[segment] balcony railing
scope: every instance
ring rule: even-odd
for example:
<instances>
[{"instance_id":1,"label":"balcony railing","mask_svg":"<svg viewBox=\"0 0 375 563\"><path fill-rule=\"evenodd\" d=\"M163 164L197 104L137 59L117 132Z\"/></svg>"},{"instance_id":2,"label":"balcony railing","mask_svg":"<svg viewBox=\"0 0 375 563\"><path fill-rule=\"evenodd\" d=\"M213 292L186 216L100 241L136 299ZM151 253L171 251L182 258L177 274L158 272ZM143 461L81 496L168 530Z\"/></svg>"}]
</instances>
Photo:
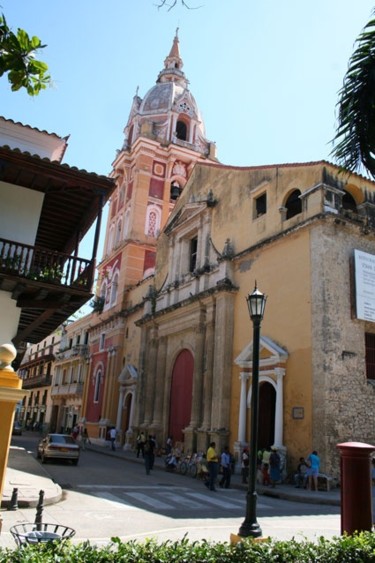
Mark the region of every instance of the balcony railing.
<instances>
[{"instance_id":1,"label":"balcony railing","mask_svg":"<svg viewBox=\"0 0 375 563\"><path fill-rule=\"evenodd\" d=\"M47 375L48 374L43 374L35 376L34 376L23 379L22 386L25 389L29 389L37 387L48 386L51 384L51 374Z\"/></svg>"},{"instance_id":2,"label":"balcony railing","mask_svg":"<svg viewBox=\"0 0 375 563\"><path fill-rule=\"evenodd\" d=\"M59 350L56 355L56 358L58 361L67 359L78 356L81 357L85 357L88 355L89 351L89 347L88 345L80 344L81 345L76 345L71 348L67 349Z\"/></svg>"},{"instance_id":3,"label":"balcony railing","mask_svg":"<svg viewBox=\"0 0 375 563\"><path fill-rule=\"evenodd\" d=\"M51 388L51 396L65 396L76 395L81 396L83 392L83 382L74 382L67 384L57 384Z\"/></svg>"},{"instance_id":4,"label":"balcony railing","mask_svg":"<svg viewBox=\"0 0 375 563\"><path fill-rule=\"evenodd\" d=\"M12 275L42 282L57 284L89 291L91 290L93 275L93 263L89 260L45 249L0 238L0 274Z\"/></svg>"}]
</instances>

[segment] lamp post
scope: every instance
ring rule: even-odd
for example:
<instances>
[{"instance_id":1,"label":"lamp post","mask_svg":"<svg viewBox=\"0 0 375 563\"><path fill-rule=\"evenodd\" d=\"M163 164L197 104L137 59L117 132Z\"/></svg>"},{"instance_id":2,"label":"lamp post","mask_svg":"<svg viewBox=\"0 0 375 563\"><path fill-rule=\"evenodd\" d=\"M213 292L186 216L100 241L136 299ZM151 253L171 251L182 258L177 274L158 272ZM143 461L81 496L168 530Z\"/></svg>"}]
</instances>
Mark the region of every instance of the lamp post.
<instances>
[{"instance_id":1,"label":"lamp post","mask_svg":"<svg viewBox=\"0 0 375 563\"><path fill-rule=\"evenodd\" d=\"M257 494L255 489L257 468L257 445L258 423L259 395L259 359L260 337L260 325L263 318L266 301L266 296L259 291L255 281L255 287L252 293L248 295L246 299L249 311L250 317L253 323L253 343L252 376L251 415L251 429L250 444L248 489L246 499L246 516L239 530L239 536L246 537L251 536L255 538L262 535L262 531L257 521L256 514Z\"/></svg>"}]
</instances>

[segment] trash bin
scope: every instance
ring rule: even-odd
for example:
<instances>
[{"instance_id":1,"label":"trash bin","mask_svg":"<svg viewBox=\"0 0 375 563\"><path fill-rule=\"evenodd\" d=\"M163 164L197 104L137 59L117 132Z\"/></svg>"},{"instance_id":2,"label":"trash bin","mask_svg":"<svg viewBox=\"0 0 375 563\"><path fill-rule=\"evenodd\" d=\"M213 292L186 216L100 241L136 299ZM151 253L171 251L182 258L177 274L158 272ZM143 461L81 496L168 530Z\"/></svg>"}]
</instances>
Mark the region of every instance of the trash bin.
<instances>
[{"instance_id":1,"label":"trash bin","mask_svg":"<svg viewBox=\"0 0 375 563\"><path fill-rule=\"evenodd\" d=\"M21 523L10 528L10 531L18 547L24 544L29 544L44 543L52 541L58 541L58 542L72 538L76 534L75 530L67 526L47 523L36 524L34 523Z\"/></svg>"}]
</instances>

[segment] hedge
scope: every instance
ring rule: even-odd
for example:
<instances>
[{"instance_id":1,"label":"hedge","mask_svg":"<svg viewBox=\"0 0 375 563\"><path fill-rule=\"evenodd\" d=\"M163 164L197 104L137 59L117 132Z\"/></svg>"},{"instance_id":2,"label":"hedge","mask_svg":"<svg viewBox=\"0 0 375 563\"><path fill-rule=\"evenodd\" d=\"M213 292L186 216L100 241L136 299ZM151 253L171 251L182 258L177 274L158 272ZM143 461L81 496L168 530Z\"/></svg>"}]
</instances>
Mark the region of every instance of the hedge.
<instances>
[{"instance_id":1,"label":"hedge","mask_svg":"<svg viewBox=\"0 0 375 563\"><path fill-rule=\"evenodd\" d=\"M348 562L359 563L375 562L375 534L371 532L364 532L351 536L340 536L329 540L322 537L313 542L309 541L277 541L270 539L259 542L248 539L235 545L227 543L211 543L206 541L192 542L185 538L177 542L167 541L159 544L154 540L148 540L143 543L132 541L124 543L118 538L112 538L111 543L104 547L97 547L86 542L75 545L68 541L23 546L15 549L0 549L0 563L127 563L251 563L255 562L306 563L344 563Z\"/></svg>"}]
</instances>

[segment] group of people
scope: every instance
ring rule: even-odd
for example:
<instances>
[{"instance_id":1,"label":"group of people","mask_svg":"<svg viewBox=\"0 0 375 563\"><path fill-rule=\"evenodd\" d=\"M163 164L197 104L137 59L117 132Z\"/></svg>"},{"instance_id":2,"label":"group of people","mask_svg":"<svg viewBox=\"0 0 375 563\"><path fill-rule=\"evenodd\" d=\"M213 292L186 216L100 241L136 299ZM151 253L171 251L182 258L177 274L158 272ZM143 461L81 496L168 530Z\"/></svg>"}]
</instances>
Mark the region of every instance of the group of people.
<instances>
[{"instance_id":1,"label":"group of people","mask_svg":"<svg viewBox=\"0 0 375 563\"><path fill-rule=\"evenodd\" d=\"M229 489L231 481L231 476L233 472L234 457L230 452L228 446L225 446L220 456L217 454L215 442L211 442L207 450L206 458L208 473L208 477L205 484L208 489L212 491L216 491L216 484L218 479L219 471L221 469L221 476L219 480L219 487Z\"/></svg>"},{"instance_id":2,"label":"group of people","mask_svg":"<svg viewBox=\"0 0 375 563\"><path fill-rule=\"evenodd\" d=\"M297 471L294 476L295 488L307 488L310 490L318 491L318 477L320 469L320 459L316 450L313 450L306 459L300 456L298 467L297 465Z\"/></svg>"},{"instance_id":3,"label":"group of people","mask_svg":"<svg viewBox=\"0 0 375 563\"><path fill-rule=\"evenodd\" d=\"M259 453L258 458L258 466L260 466L261 473L263 482L263 485L268 486L275 487L277 483L281 481L281 458L279 454L276 445L271 447L267 447L261 454L261 459Z\"/></svg>"}]
</instances>

